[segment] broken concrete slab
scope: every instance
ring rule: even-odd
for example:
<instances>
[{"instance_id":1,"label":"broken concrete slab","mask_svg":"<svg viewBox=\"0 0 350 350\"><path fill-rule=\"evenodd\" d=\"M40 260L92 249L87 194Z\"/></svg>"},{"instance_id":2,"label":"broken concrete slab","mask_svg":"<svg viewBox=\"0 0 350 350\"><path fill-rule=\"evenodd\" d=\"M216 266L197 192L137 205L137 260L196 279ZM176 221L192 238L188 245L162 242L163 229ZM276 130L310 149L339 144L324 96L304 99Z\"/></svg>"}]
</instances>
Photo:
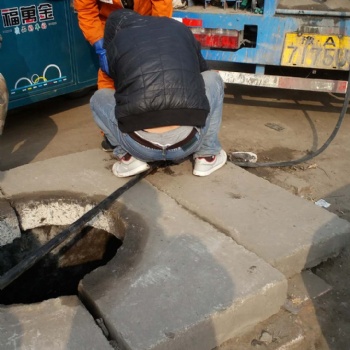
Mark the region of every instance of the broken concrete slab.
<instances>
[{"instance_id":1,"label":"broken concrete slab","mask_svg":"<svg viewBox=\"0 0 350 350\"><path fill-rule=\"evenodd\" d=\"M56 350L71 350L82 349L111 350L112 347L92 317L80 302L77 297L71 296L48 300L41 303L26 305L22 304L6 306L0 306L0 348L4 350L26 349L45 350L49 349Z\"/></svg>"},{"instance_id":2,"label":"broken concrete slab","mask_svg":"<svg viewBox=\"0 0 350 350\"><path fill-rule=\"evenodd\" d=\"M0 247L13 242L13 240L20 237L21 233L18 220L15 212L8 201L4 198L0 198Z\"/></svg>"},{"instance_id":3,"label":"broken concrete slab","mask_svg":"<svg viewBox=\"0 0 350 350\"><path fill-rule=\"evenodd\" d=\"M37 227L54 225L59 226L68 226L80 218L100 202L95 198L91 198L84 194L70 194L62 192L61 194L55 193L48 194L37 193L33 192L30 196L19 196L12 198L12 204L16 211L22 230L29 230ZM95 228L104 230L114 235L119 239L123 239L123 232L119 224L120 222L119 218L114 215L114 210L110 211L103 211L85 224Z\"/></svg>"},{"instance_id":4,"label":"broken concrete slab","mask_svg":"<svg viewBox=\"0 0 350 350\"><path fill-rule=\"evenodd\" d=\"M178 206L176 202L146 183L141 183L131 189L123 195L122 200L128 207L127 228L124 241L116 256L105 266L97 269L85 277L80 285L79 290L86 303L91 303L104 320L112 338L117 340L123 349L142 350L150 349L193 350L209 350L230 338L243 332L273 314L277 313L286 296L286 281L284 276L261 259L209 225ZM131 214L130 210L141 214L141 218Z\"/></svg>"},{"instance_id":5,"label":"broken concrete slab","mask_svg":"<svg viewBox=\"0 0 350 350\"><path fill-rule=\"evenodd\" d=\"M56 195L67 193L74 193L85 197L87 192L92 197L109 194L116 189L126 183L129 179L119 179L112 175L111 168L115 161L107 154L101 150L96 149L72 154L70 155L53 158L40 162L32 163L3 172L0 187L7 197L14 197L20 193L22 198L25 196L29 198L33 193L44 195L48 193Z\"/></svg>"}]
</instances>

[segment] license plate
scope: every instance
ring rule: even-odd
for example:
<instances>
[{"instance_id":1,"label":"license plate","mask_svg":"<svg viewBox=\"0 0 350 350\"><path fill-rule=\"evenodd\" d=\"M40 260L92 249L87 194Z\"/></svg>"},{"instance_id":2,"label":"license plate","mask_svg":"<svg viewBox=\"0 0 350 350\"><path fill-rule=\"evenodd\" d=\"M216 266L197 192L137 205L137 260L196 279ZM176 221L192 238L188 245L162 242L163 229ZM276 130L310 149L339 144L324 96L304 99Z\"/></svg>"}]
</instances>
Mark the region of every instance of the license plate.
<instances>
[{"instance_id":1,"label":"license plate","mask_svg":"<svg viewBox=\"0 0 350 350\"><path fill-rule=\"evenodd\" d=\"M281 65L288 66L343 70L349 70L350 54L350 36L346 36L313 34L309 34L305 33L301 34L295 33L287 33L285 38L281 61Z\"/></svg>"}]
</instances>

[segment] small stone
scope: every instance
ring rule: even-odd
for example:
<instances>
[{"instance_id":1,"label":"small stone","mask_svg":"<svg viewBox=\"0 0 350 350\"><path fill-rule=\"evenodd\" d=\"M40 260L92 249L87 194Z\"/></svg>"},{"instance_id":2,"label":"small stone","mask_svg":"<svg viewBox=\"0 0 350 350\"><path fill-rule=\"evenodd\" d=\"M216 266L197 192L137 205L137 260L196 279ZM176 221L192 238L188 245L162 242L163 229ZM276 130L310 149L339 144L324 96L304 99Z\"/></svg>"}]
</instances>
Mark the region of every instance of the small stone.
<instances>
[{"instance_id":1,"label":"small stone","mask_svg":"<svg viewBox=\"0 0 350 350\"><path fill-rule=\"evenodd\" d=\"M165 334L168 338L173 339L175 338L175 333L171 332L165 332Z\"/></svg>"},{"instance_id":2,"label":"small stone","mask_svg":"<svg viewBox=\"0 0 350 350\"><path fill-rule=\"evenodd\" d=\"M264 345L264 344L263 342L256 339L253 339L251 343L252 346L256 347L260 346L259 347L262 345Z\"/></svg>"},{"instance_id":3,"label":"small stone","mask_svg":"<svg viewBox=\"0 0 350 350\"><path fill-rule=\"evenodd\" d=\"M263 331L259 339L262 343L263 342L267 344L270 344L273 340L273 338L271 334L266 331Z\"/></svg>"}]
</instances>

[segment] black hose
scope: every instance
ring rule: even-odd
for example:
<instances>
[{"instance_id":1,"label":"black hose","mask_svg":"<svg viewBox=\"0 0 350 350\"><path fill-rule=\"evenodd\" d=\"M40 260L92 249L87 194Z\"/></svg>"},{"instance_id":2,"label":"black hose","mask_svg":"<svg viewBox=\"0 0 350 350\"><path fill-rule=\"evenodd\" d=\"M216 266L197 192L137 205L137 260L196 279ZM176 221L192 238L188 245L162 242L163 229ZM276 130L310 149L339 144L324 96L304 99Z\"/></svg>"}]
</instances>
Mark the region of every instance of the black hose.
<instances>
[{"instance_id":1,"label":"black hose","mask_svg":"<svg viewBox=\"0 0 350 350\"><path fill-rule=\"evenodd\" d=\"M252 168L263 167L286 167L296 165L307 161L315 157L324 151L334 139L338 132L346 114L348 108L350 97L350 71L349 74L346 93L345 96L344 101L341 112L339 116L338 121L333 131L327 140L319 149L314 152L308 154L300 159L288 161L276 162L253 163L249 162L236 162L231 160L232 163L241 167L248 167Z\"/></svg>"},{"instance_id":2,"label":"black hose","mask_svg":"<svg viewBox=\"0 0 350 350\"><path fill-rule=\"evenodd\" d=\"M155 162L150 164L150 169L136 176L130 180L111 194L74 222L67 228L62 231L52 239L38 249L32 252L23 260L0 277L0 290L2 290L10 284L27 270L35 264L47 254L68 238L73 234L79 231L92 219L103 210L105 210L109 208L113 202L125 192L149 174L159 166L161 162Z\"/></svg>"}]
</instances>

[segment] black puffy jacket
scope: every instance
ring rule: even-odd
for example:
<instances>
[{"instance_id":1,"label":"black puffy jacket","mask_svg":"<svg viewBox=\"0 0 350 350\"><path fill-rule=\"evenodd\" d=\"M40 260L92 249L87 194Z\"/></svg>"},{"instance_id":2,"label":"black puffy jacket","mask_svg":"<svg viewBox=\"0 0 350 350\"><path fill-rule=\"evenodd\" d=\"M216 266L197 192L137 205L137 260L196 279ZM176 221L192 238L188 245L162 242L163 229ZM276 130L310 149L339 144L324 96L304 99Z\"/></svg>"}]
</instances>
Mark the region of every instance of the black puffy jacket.
<instances>
[{"instance_id":1,"label":"black puffy jacket","mask_svg":"<svg viewBox=\"0 0 350 350\"><path fill-rule=\"evenodd\" d=\"M173 125L203 126L210 108L205 93L204 81L200 73L209 69L200 51L200 45L191 32L186 26L176 20L165 17L142 16L133 11L124 9L113 12L108 18L106 23L104 44L107 54L110 75L113 79L116 89L115 97L116 101L116 116L120 130L124 133L142 129Z\"/></svg>"}]
</instances>

